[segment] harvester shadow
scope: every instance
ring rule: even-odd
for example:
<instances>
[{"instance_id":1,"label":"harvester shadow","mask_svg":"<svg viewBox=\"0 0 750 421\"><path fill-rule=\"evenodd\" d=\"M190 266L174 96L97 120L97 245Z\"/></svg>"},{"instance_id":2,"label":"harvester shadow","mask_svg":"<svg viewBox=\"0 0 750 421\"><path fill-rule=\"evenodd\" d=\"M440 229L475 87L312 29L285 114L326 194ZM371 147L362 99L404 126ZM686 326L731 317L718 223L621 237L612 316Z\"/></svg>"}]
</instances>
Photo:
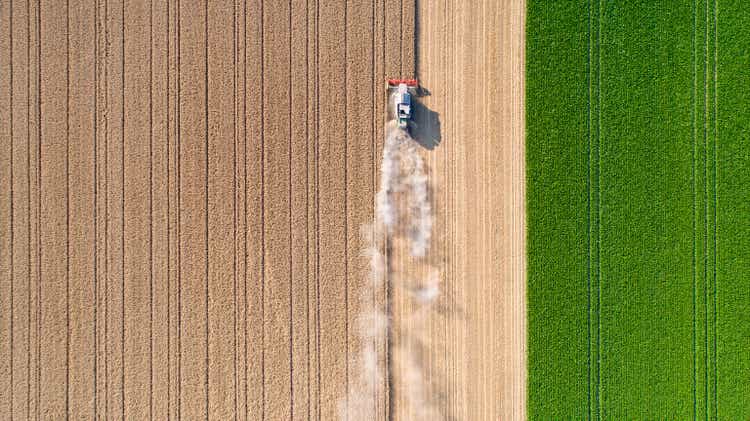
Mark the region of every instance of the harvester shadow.
<instances>
[{"instance_id":1,"label":"harvester shadow","mask_svg":"<svg viewBox=\"0 0 750 421\"><path fill-rule=\"evenodd\" d=\"M420 101L414 101L414 124L411 130L412 137L419 145L428 150L433 150L442 142L440 118L438 113L430 109Z\"/></svg>"},{"instance_id":2,"label":"harvester shadow","mask_svg":"<svg viewBox=\"0 0 750 421\"><path fill-rule=\"evenodd\" d=\"M415 127L411 128L411 133L416 142L429 151L434 149L442 142L439 114L426 106L418 100L413 103L414 109L414 119ZM420 78L420 43L419 39L421 30L419 26L420 20L419 16L420 10L420 0L415 0L414 14L414 73L415 77ZM421 97L430 96L431 92L421 84L417 91L417 96Z\"/></svg>"}]
</instances>

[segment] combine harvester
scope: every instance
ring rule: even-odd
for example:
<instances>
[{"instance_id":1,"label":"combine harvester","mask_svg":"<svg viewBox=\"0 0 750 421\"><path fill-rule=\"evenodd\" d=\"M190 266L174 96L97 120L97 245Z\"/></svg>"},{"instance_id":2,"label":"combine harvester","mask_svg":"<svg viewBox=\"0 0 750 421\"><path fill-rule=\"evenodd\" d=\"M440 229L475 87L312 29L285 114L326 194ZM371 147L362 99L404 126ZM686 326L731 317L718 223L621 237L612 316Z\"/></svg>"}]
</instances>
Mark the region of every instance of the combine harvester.
<instances>
[{"instance_id":1,"label":"combine harvester","mask_svg":"<svg viewBox=\"0 0 750 421\"><path fill-rule=\"evenodd\" d=\"M408 128L414 124L412 120L413 116L412 100L412 96L417 94L418 82L416 79L388 79L389 96L388 100L389 120L396 120L398 127L403 130L408 131Z\"/></svg>"}]
</instances>

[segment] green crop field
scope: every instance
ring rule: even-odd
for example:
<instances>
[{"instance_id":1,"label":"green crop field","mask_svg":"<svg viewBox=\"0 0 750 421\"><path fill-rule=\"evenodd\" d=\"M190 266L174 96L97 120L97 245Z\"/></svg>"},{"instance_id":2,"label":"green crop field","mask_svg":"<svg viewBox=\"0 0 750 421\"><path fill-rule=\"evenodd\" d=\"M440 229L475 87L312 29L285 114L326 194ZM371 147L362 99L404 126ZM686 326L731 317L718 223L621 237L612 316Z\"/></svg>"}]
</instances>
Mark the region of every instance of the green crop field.
<instances>
[{"instance_id":1,"label":"green crop field","mask_svg":"<svg viewBox=\"0 0 750 421\"><path fill-rule=\"evenodd\" d=\"M556 1L528 0L526 81L527 97L528 357L528 414L530 419L711 419L750 420L750 4L743 0L679 1Z\"/></svg>"}]
</instances>

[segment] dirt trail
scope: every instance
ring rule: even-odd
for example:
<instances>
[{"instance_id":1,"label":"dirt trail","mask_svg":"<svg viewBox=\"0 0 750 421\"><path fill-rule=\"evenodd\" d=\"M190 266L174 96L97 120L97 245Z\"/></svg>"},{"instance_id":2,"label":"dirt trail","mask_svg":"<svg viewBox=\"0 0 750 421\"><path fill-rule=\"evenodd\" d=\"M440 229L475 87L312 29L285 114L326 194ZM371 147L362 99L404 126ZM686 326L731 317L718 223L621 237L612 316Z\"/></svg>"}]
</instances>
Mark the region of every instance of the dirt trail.
<instances>
[{"instance_id":1,"label":"dirt trail","mask_svg":"<svg viewBox=\"0 0 750 421\"><path fill-rule=\"evenodd\" d=\"M413 419L402 398L423 385L425 400L448 419L521 419L523 406L523 47L523 5L510 1L469 7L461 2L392 0L192 1L99 0L91 2L0 1L0 292L0 397L0 418L194 419L200 418L254 420L355 419L347 395L360 370L361 350L370 346L380 373L370 401L372 420ZM395 290L369 285L370 266L361 229L373 220L384 136L386 77L413 77L416 72L429 92L419 116L419 149L428 178L432 227L427 256L413 261L408 242L395 238L386 257L391 270L436 287ZM387 309L395 329L409 334L375 336L364 341L358 328L369 303ZM415 317L418 301L438 297L430 312Z\"/></svg>"}]
</instances>

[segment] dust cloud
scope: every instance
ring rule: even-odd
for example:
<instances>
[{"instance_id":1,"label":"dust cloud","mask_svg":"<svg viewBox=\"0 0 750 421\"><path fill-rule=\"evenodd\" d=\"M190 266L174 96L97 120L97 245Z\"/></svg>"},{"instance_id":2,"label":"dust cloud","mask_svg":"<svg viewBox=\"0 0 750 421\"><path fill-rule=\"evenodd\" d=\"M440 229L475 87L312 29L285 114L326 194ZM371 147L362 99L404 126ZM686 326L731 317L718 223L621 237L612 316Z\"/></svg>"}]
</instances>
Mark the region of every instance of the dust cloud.
<instances>
[{"instance_id":1,"label":"dust cloud","mask_svg":"<svg viewBox=\"0 0 750 421\"><path fill-rule=\"evenodd\" d=\"M444 419L432 397L424 378L422 357L412 345L421 334L418 321L439 296L440 271L430 269L424 279L406 279L406 275L390 270L387 251L394 237L407 240L410 259L422 261L428 260L433 223L432 211L429 194L429 180L417 144L406 131L397 127L395 120L387 123L374 221L362 228L364 249L361 254L369 261L369 281L361 296L363 311L359 319L358 330L362 346L355 358L355 375L345 399L340 402L340 420L369 421L376 418L378 399L388 395L392 414L395 400L413 420L440 420ZM403 315L414 327L409 331L396 328L392 315L385 306L374 299L375 291L382 291L384 287L400 295L408 296L417 305L411 314ZM383 348L387 337L391 349ZM385 391L388 384L395 390Z\"/></svg>"}]
</instances>

